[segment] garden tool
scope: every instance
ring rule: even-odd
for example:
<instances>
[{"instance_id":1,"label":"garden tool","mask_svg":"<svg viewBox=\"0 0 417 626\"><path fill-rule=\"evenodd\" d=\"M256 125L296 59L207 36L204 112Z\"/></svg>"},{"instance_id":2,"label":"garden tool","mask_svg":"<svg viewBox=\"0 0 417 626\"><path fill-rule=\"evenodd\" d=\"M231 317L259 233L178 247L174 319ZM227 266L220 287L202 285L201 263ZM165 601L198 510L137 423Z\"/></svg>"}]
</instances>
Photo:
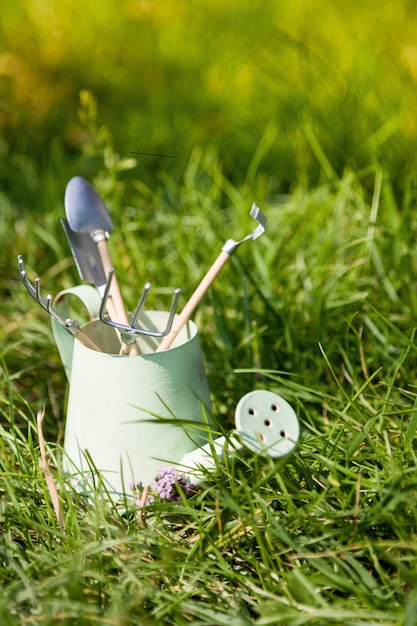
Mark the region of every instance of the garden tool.
<instances>
[{"instance_id":1,"label":"garden tool","mask_svg":"<svg viewBox=\"0 0 417 626\"><path fill-rule=\"evenodd\" d=\"M89 234L80 232L73 231L70 227L67 219L63 218L61 222L66 236L81 279L88 283L94 284L101 296L103 298L106 282L106 277L101 258L97 246ZM110 298L108 304L110 309L113 303ZM113 307L113 315L115 315L114 306Z\"/></svg>"},{"instance_id":2,"label":"garden tool","mask_svg":"<svg viewBox=\"0 0 417 626\"><path fill-rule=\"evenodd\" d=\"M258 222L258 226L249 234L241 240L237 242L232 239L226 241L219 256L200 283L180 314L177 318L170 333L164 338L156 350L161 351L168 349L174 340L177 334L189 320L193 312L225 264L241 244L250 239L255 240L264 233L266 224L266 216L254 203L250 211L250 215Z\"/></svg>"},{"instance_id":3,"label":"garden tool","mask_svg":"<svg viewBox=\"0 0 417 626\"><path fill-rule=\"evenodd\" d=\"M65 233L76 265L81 279L86 282L94 284L101 297L105 296L104 295L106 284L106 278L101 258L96 244L88 233L75 232L71 229L67 220L64 217L61 222ZM107 300L107 311L111 319L117 319L117 312L114 306L113 300L109 297ZM119 342L123 343L120 338L118 334Z\"/></svg>"},{"instance_id":4,"label":"garden tool","mask_svg":"<svg viewBox=\"0 0 417 626\"><path fill-rule=\"evenodd\" d=\"M138 320L142 314L149 291L151 287L150 283L146 283L143 290L137 306L132 316L130 323L124 324L112 320L105 317L106 306L109 295L114 274L114 270L110 270L103 296L99 314L100 320L104 323L117 329L120 333L122 340L126 345L130 345L136 340L135 335L139 334L154 337L162 337L168 334L171 328L181 290L180 288L175 289L169 314L165 327L161 330L141 328L136 326Z\"/></svg>"},{"instance_id":5,"label":"garden tool","mask_svg":"<svg viewBox=\"0 0 417 626\"><path fill-rule=\"evenodd\" d=\"M27 276L22 255L18 255L18 262L20 270L21 279L28 293L43 309L47 311L52 318L65 328L85 346L96 351L100 351L96 344L82 331L78 323L73 319L64 319L52 305L52 296L48 295L45 299L40 292L40 280L37 276L35 280L35 284L31 283Z\"/></svg>"},{"instance_id":6,"label":"garden tool","mask_svg":"<svg viewBox=\"0 0 417 626\"><path fill-rule=\"evenodd\" d=\"M88 234L96 245L101 261L104 276L108 276L113 267L107 243L109 232L113 232L114 226L108 211L102 199L91 185L81 177L75 176L68 182L65 193L65 206L68 224L71 230L83 234ZM130 325L116 276L114 276L111 292L107 300L107 304L110 316L114 322L118 322L125 325ZM132 344L129 351L132 355L138 353L137 346Z\"/></svg>"}]
</instances>

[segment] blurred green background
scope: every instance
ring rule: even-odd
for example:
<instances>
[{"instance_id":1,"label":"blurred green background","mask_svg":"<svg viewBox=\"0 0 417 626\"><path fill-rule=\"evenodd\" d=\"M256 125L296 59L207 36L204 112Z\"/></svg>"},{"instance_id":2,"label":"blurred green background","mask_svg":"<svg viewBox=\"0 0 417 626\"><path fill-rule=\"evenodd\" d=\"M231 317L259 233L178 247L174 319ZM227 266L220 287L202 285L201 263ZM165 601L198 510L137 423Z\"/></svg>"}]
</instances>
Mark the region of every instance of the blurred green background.
<instances>
[{"instance_id":1,"label":"blurred green background","mask_svg":"<svg viewBox=\"0 0 417 626\"><path fill-rule=\"evenodd\" d=\"M194 146L213 147L218 152L228 177L238 183L244 181L253 155L263 137L266 145L258 171L267 173L271 193L287 193L296 183L310 187L350 167L357 170L378 161L389 173L400 195L415 171L417 139L417 65L416 6L413 0L347 2L340 0L236 0L86 0L82 3L69 0L3 0L0 15L0 188L19 202L27 202L31 195L42 193L42 172L54 162L64 185L73 172L79 173L81 148L89 139L89 130L79 117L80 93L88 89L98 101L100 119L113 136L117 153L128 157L133 151L167 154L177 159L141 156L136 174L154 185L161 173L181 176Z\"/></svg>"},{"instance_id":2,"label":"blurred green background","mask_svg":"<svg viewBox=\"0 0 417 626\"><path fill-rule=\"evenodd\" d=\"M364 296L358 242L374 238L380 247L374 266L391 301L401 310L406 299L414 312L416 167L417 143L417 59L416 10L414 0L353 2L308 0L84 0L2 0L0 17L0 344L9 369L30 401L51 401L52 392L39 374L41 360L61 402L65 379L53 345L47 315L29 299L19 280L16 254L23 253L30 277L41 276L43 292L53 294L80 281L59 220L64 216L63 196L68 179L77 174L90 180L107 203L116 227L110 241L123 294L130 308L137 303L139 285L152 281L153 308L164 308L173 286L184 287L184 301L213 261L225 238L239 238L252 229L247 211L254 200L268 213L268 234L239 255L245 270L233 263L216 282L199 313L206 358L213 372L217 363L227 369L241 364L316 371L316 364L305 363L326 331L337 338L343 330L335 322L344 306L354 306ZM267 341L259 342L266 355L252 355L252 341L242 339L243 327L250 338L252 323L265 330L274 349L272 362ZM343 281L333 275L341 257L343 267L360 268ZM380 230L366 224L376 218L381 197ZM221 375L222 385L237 385L233 382ZM381 294L375 290L375 303L381 304Z\"/></svg>"}]
</instances>

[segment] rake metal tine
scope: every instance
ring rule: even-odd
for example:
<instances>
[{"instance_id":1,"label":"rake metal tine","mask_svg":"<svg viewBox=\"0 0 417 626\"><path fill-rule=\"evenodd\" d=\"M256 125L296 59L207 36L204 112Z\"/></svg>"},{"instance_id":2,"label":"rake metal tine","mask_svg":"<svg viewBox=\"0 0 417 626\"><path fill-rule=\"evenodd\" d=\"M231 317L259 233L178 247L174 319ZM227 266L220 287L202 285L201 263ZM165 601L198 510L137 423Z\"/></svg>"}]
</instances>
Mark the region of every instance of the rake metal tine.
<instances>
[{"instance_id":1,"label":"rake metal tine","mask_svg":"<svg viewBox=\"0 0 417 626\"><path fill-rule=\"evenodd\" d=\"M42 303L42 298L40 292L40 279L41 278L37 277L35 279L35 298L38 303L44 308L45 308L43 301Z\"/></svg>"},{"instance_id":2,"label":"rake metal tine","mask_svg":"<svg viewBox=\"0 0 417 626\"><path fill-rule=\"evenodd\" d=\"M27 276L22 255L18 255L18 261L21 279L29 296L33 299L56 321L65 328L84 345L89 348L96 351L102 351L97 346L82 330L76 320L72 319L64 319L52 306L52 297L49 293L46 299L41 295L40 288L40 277L35 278L35 285L33 285Z\"/></svg>"},{"instance_id":3,"label":"rake metal tine","mask_svg":"<svg viewBox=\"0 0 417 626\"><path fill-rule=\"evenodd\" d=\"M99 311L99 319L105 324L114 328L119 331L122 346L121 347L121 354L125 353L126 346L134 343L135 339L132 335L131 330L131 326L120 322L116 322L111 319L106 317L105 313L110 292L112 282L115 272L114 268L111 268L108 273Z\"/></svg>"},{"instance_id":4,"label":"rake metal tine","mask_svg":"<svg viewBox=\"0 0 417 626\"><path fill-rule=\"evenodd\" d=\"M130 327L121 330L121 333L127 341L126 333L129 337L134 334L143 335L150 337L165 337L171 330L181 291L181 288L174 289L174 293L166 325L163 330L149 330L145 328L137 328L136 323L138 321L139 317L143 310L143 305L147 297L150 288L150 284L146 283L137 307L135 312L133 315ZM118 328L120 328L119 324Z\"/></svg>"},{"instance_id":5,"label":"rake metal tine","mask_svg":"<svg viewBox=\"0 0 417 626\"><path fill-rule=\"evenodd\" d=\"M36 291L35 289L27 277L24 264L23 259L21 255L19 255L18 258L21 279L27 291L32 298L36 300Z\"/></svg>"},{"instance_id":6,"label":"rake metal tine","mask_svg":"<svg viewBox=\"0 0 417 626\"><path fill-rule=\"evenodd\" d=\"M137 321L144 307L145 302L147 298L151 285L150 283L146 283L143 290L137 306L135 311L133 314L131 321L131 327L135 327Z\"/></svg>"},{"instance_id":7,"label":"rake metal tine","mask_svg":"<svg viewBox=\"0 0 417 626\"><path fill-rule=\"evenodd\" d=\"M162 337L166 336L170 332L173 322L173 320L175 315L179 297L181 293L181 288L175 288L174 293L169 314L166 326L164 330L160 332L154 336Z\"/></svg>"},{"instance_id":8,"label":"rake metal tine","mask_svg":"<svg viewBox=\"0 0 417 626\"><path fill-rule=\"evenodd\" d=\"M29 295L43 308L49 312L47 301L41 296L40 291L40 279L37 277L35 280L35 285L32 284L27 275L22 257L19 254L18 260L20 269L20 273L22 281Z\"/></svg>"},{"instance_id":9,"label":"rake metal tine","mask_svg":"<svg viewBox=\"0 0 417 626\"><path fill-rule=\"evenodd\" d=\"M39 304L43 308L48 312L52 314L51 310L50 309L50 304L48 304L48 300L43 297L40 292L40 278L38 277L36 278L35 279L35 287L36 299ZM52 301L52 297L49 294L48 298Z\"/></svg>"},{"instance_id":10,"label":"rake metal tine","mask_svg":"<svg viewBox=\"0 0 417 626\"><path fill-rule=\"evenodd\" d=\"M25 273L25 269L24 262L22 256L23 255L18 255L17 260L18 258L18 262L20 273L23 281L23 276Z\"/></svg>"},{"instance_id":11,"label":"rake metal tine","mask_svg":"<svg viewBox=\"0 0 417 626\"><path fill-rule=\"evenodd\" d=\"M26 279L32 290L34 290L35 295L34 298L39 305L53 318L59 323L66 327L68 321L61 317L58 313L52 306L52 297L49 293L46 299L41 295L40 288L40 277L35 278L35 287L34 289L26 275Z\"/></svg>"},{"instance_id":12,"label":"rake metal tine","mask_svg":"<svg viewBox=\"0 0 417 626\"><path fill-rule=\"evenodd\" d=\"M40 288L40 278L36 276L34 286L29 279L26 272L22 256L19 254L18 260L20 271L22 281L29 295L60 324L67 327L68 321L61 317L58 313L52 306L52 296L49 294L46 299L41 295Z\"/></svg>"},{"instance_id":13,"label":"rake metal tine","mask_svg":"<svg viewBox=\"0 0 417 626\"><path fill-rule=\"evenodd\" d=\"M49 293L45 301L45 299L41 297L44 302L45 302L46 306L44 306L45 310L57 321L63 325L66 326L68 325L68 320L66 320L60 316L56 310L52 307L52 297ZM41 302L40 301L41 306L43 306Z\"/></svg>"},{"instance_id":14,"label":"rake metal tine","mask_svg":"<svg viewBox=\"0 0 417 626\"><path fill-rule=\"evenodd\" d=\"M170 332L175 314L181 289L179 288L175 289L166 327L161 331L151 330L136 327L136 324L143 310L149 291L151 287L150 283L146 283L143 290L137 306L134 312L129 325L124 324L108 319L105 315L106 303L109 296L112 281L115 269L111 269L108 274L99 312L99 317L102 322L119 330L123 343L130 344L135 342L134 335L139 334L156 337L163 337Z\"/></svg>"},{"instance_id":15,"label":"rake metal tine","mask_svg":"<svg viewBox=\"0 0 417 626\"><path fill-rule=\"evenodd\" d=\"M164 329L160 331L144 329L145 328L139 328L135 326L139 315L136 315L136 310L132 319L131 327L125 329L129 335L138 334L155 337L165 337L171 330L178 303L178 300L181 293L181 288L175 288L173 297L166 325ZM140 301L146 298L151 285L147 283L142 294ZM138 306L139 314L142 312L143 308ZM125 337L123 330L121 330L121 334Z\"/></svg>"},{"instance_id":16,"label":"rake metal tine","mask_svg":"<svg viewBox=\"0 0 417 626\"><path fill-rule=\"evenodd\" d=\"M112 326L113 324L110 319L105 319L105 312L108 298L110 294L111 283L113 278L114 272L113 268L109 270L109 272L106 281L106 283L102 298L101 305L99 311L99 317L102 322Z\"/></svg>"},{"instance_id":17,"label":"rake metal tine","mask_svg":"<svg viewBox=\"0 0 417 626\"><path fill-rule=\"evenodd\" d=\"M111 284L115 273L114 268L111 268L108 273L99 311L99 319L105 324L114 328L118 331L118 334L121 345L120 354L126 354L128 346L132 346L135 342L135 338L128 332L130 328L128 325L113 321L111 318L106 318L105 313L107 306L107 302L110 295Z\"/></svg>"},{"instance_id":18,"label":"rake metal tine","mask_svg":"<svg viewBox=\"0 0 417 626\"><path fill-rule=\"evenodd\" d=\"M44 308L45 307L41 300L39 283L41 279L37 278L35 280L35 285L32 284L27 275L22 257L19 255L18 259L20 270L21 279L29 295L39 304Z\"/></svg>"},{"instance_id":19,"label":"rake metal tine","mask_svg":"<svg viewBox=\"0 0 417 626\"><path fill-rule=\"evenodd\" d=\"M27 277L26 273L25 271L21 271L21 278L24 285L29 295L36 301L37 301L36 291L34 286L32 284Z\"/></svg>"}]
</instances>

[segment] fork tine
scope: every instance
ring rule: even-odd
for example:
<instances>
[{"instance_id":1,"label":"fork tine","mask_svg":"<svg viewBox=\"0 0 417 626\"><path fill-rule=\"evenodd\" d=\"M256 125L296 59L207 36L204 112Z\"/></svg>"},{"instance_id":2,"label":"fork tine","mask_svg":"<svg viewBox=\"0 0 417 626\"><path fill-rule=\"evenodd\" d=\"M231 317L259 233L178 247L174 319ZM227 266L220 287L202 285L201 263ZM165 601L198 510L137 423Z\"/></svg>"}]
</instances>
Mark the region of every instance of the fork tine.
<instances>
[{"instance_id":1,"label":"fork tine","mask_svg":"<svg viewBox=\"0 0 417 626\"><path fill-rule=\"evenodd\" d=\"M49 293L46 299L46 301L43 297L42 299L45 303L46 306L43 307L50 315L52 317L59 323L67 327L68 325L68 321L63 318L62 317L52 306L52 297ZM43 306L42 303L41 306Z\"/></svg>"},{"instance_id":2,"label":"fork tine","mask_svg":"<svg viewBox=\"0 0 417 626\"><path fill-rule=\"evenodd\" d=\"M143 290L136 308L128 325L118 322L113 321L105 316L106 305L110 292L111 284L115 269L111 269L108 274L99 312L99 319L105 324L115 328L119 331L123 343L129 345L135 342L134 335L139 334L157 337L162 337L169 333L173 322L181 289L175 289L166 327L162 331L150 330L144 328L140 328L136 326L142 312L151 287L150 283L146 283Z\"/></svg>"},{"instance_id":3,"label":"fork tine","mask_svg":"<svg viewBox=\"0 0 417 626\"><path fill-rule=\"evenodd\" d=\"M18 262L20 273L21 275L25 273L25 268L23 259L22 255L18 255L17 260L18 258Z\"/></svg>"},{"instance_id":4,"label":"fork tine","mask_svg":"<svg viewBox=\"0 0 417 626\"><path fill-rule=\"evenodd\" d=\"M27 275L22 255L18 255L18 260L20 271L21 279L29 295L45 310L57 321L64 326L66 326L66 320L64 320L52 306L52 296L49 294L46 299L41 295L40 288L40 277L35 277L35 285L30 281Z\"/></svg>"},{"instance_id":5,"label":"fork tine","mask_svg":"<svg viewBox=\"0 0 417 626\"><path fill-rule=\"evenodd\" d=\"M35 300L36 300L36 292L34 287L29 280L25 271L26 270L22 270L21 273L21 278L24 285L29 295Z\"/></svg>"},{"instance_id":6,"label":"fork tine","mask_svg":"<svg viewBox=\"0 0 417 626\"><path fill-rule=\"evenodd\" d=\"M40 278L36 276L35 281L35 293L37 302L46 310L48 310L46 300L41 296L40 289Z\"/></svg>"},{"instance_id":7,"label":"fork tine","mask_svg":"<svg viewBox=\"0 0 417 626\"><path fill-rule=\"evenodd\" d=\"M142 328L139 328L135 325L143 309L143 305L151 285L147 283L142 293L137 310L132 318L131 326L127 329L130 334L141 334L156 337L163 337L169 333L171 329L179 298L181 291L180 287L175 289L167 321L166 327L160 331L150 330ZM139 310L139 314L137 314L138 308Z\"/></svg>"},{"instance_id":8,"label":"fork tine","mask_svg":"<svg viewBox=\"0 0 417 626\"><path fill-rule=\"evenodd\" d=\"M46 310L53 319L65 328L84 345L89 348L96 351L101 351L99 347L86 335L74 319L69 319L65 320L52 305L52 296L49 294L46 299L41 295L40 288L40 280L37 276L35 280L35 285L33 285L27 276L23 260L22 255L18 255L18 262L20 271L21 279L29 296L33 298L44 310Z\"/></svg>"},{"instance_id":9,"label":"fork tine","mask_svg":"<svg viewBox=\"0 0 417 626\"><path fill-rule=\"evenodd\" d=\"M173 297L170 311L166 327L162 336L166 335L170 332L175 314L178 302L179 297L181 293L181 288L176 288L174 292L174 296Z\"/></svg>"},{"instance_id":10,"label":"fork tine","mask_svg":"<svg viewBox=\"0 0 417 626\"><path fill-rule=\"evenodd\" d=\"M181 288L175 288L170 309L166 325L164 329L159 331L153 330L142 329L137 327L133 324L133 317L131 328L129 332L132 333L142 334L144 335L156 337L164 337L170 332L176 312L179 297L181 293ZM138 317L136 317L134 321L137 322ZM144 286L146 287L148 284Z\"/></svg>"},{"instance_id":11,"label":"fork tine","mask_svg":"<svg viewBox=\"0 0 417 626\"><path fill-rule=\"evenodd\" d=\"M18 256L18 261L20 272L21 279L27 291L32 298L36 300L36 293L35 289L29 280L27 276L23 259L21 255Z\"/></svg>"},{"instance_id":12,"label":"fork tine","mask_svg":"<svg viewBox=\"0 0 417 626\"><path fill-rule=\"evenodd\" d=\"M144 307L151 285L150 283L146 283L143 290L137 306L135 311L133 314L131 321L131 327L134 328L139 317Z\"/></svg>"},{"instance_id":13,"label":"fork tine","mask_svg":"<svg viewBox=\"0 0 417 626\"><path fill-rule=\"evenodd\" d=\"M102 322L112 326L114 324L109 320L105 318L105 312L107 305L107 301L109 297L110 293L111 283L113 278L114 272L113 268L109 270L108 275L106 281L105 289L103 294L101 303L99 311L99 317Z\"/></svg>"}]
</instances>

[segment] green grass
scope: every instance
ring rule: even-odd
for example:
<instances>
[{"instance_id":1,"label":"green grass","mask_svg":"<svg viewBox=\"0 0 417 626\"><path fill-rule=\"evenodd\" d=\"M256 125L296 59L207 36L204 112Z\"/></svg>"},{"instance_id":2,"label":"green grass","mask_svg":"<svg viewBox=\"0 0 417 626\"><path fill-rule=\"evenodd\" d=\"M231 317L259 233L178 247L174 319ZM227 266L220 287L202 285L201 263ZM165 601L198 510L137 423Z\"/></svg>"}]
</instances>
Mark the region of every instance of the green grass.
<instances>
[{"instance_id":1,"label":"green grass","mask_svg":"<svg viewBox=\"0 0 417 626\"><path fill-rule=\"evenodd\" d=\"M18 279L15 252L27 255L28 271L42 274L46 289L54 292L78 280L58 222L64 208L53 205L43 221L15 221L15 210L4 197L2 240L8 259L1 289L9 291L2 307L1 502L1 572L0 613L2 624L174 624L412 625L416 622L417 528L416 431L417 427L415 278L416 270L414 199L411 189L402 206L397 205L386 173L374 167L362 172L347 171L344 176L309 192L297 189L290 197L268 198L264 178L251 171L258 195L252 196L247 186L236 187L225 177L215 152L194 151L181 182L168 179L154 191L139 180L125 182L110 144L106 144L107 158L97 170L95 183L110 203L116 227L111 243L125 300L134 305L139 286L148 278L155 284L154 306L166 307L166 288L181 284L185 301L228 237L239 238L252 229L247 210L255 199L268 216L268 230L258 241L246 243L222 272L196 313L217 418L226 432L232 428L234 407L243 394L258 387L281 393L295 407L302 425L301 441L294 455L276 462L244 452L218 468L194 497L177 503L157 502L146 511L146 528L142 527L133 504L126 511L105 505L98 495L90 505L75 494L60 469L66 385L45 314L28 299ZM45 436L65 518L65 533L59 528L41 469L34 414L46 404ZM57 195L58 185L51 180L51 195ZM97 160L102 146L88 157Z\"/></svg>"},{"instance_id":2,"label":"green grass","mask_svg":"<svg viewBox=\"0 0 417 626\"><path fill-rule=\"evenodd\" d=\"M73 5L6 1L2 7L0 57L0 623L8 626L58 624L151 625L414 626L417 622L417 347L417 239L415 155L415 66L413 6L405 1L354 5L306 3L242 2L239 15L223 2L105 3L86 3L81 17ZM217 468L193 497L174 503L156 501L146 509L144 528L132 503L126 508L105 504L97 493L89 504L74 491L61 469L67 385L47 316L27 295L18 277L17 254L23 254L30 277L41 276L43 292L55 294L79 281L59 220L64 216L63 197L66 182L76 173L90 179L108 204L116 227L109 241L124 299L132 309L145 282L152 281L149 308L167 308L173 286L182 286L181 308L228 238L240 239L255 226L248 213L254 200L268 216L267 232L257 241L245 243L222 271L195 313L219 429L231 432L237 401L252 389L268 389L284 396L298 413L302 429L299 445L290 457L275 462L244 450ZM65 520L65 532L59 526L42 470L35 416L45 406L44 437ZM179 156L156 159L130 153L141 150Z\"/></svg>"}]
</instances>

